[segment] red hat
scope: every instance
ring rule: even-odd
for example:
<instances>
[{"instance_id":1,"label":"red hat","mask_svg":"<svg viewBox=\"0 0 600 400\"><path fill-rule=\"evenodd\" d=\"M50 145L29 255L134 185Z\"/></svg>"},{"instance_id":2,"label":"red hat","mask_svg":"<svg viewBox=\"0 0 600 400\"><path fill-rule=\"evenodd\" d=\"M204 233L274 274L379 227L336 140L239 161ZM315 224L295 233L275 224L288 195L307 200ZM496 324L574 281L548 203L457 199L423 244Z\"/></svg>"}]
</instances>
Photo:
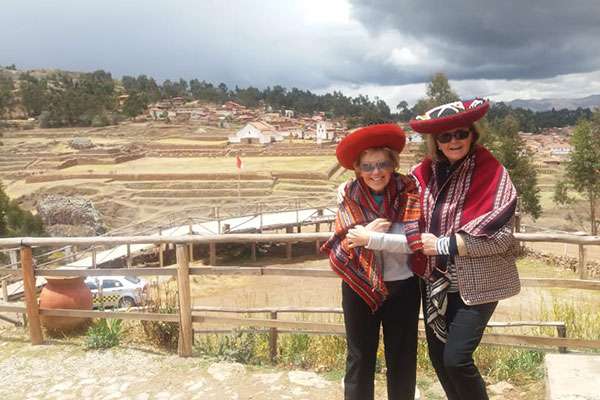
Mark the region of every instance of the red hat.
<instances>
[{"instance_id":1,"label":"red hat","mask_svg":"<svg viewBox=\"0 0 600 400\"><path fill-rule=\"evenodd\" d=\"M401 152L404 147L406 139L405 132L396 124L388 123L386 124L380 124L372 125L360 128L343 138L336 148L336 155L339 162L343 167L350 170L354 170L354 163L363 151L369 148L380 147L386 147Z\"/></svg>"},{"instance_id":2,"label":"red hat","mask_svg":"<svg viewBox=\"0 0 600 400\"><path fill-rule=\"evenodd\" d=\"M462 127L468 127L485 115L489 108L489 101L479 98L466 101L457 101L439 106L432 109L410 121L410 125L416 132L432 134L447 132Z\"/></svg>"}]
</instances>

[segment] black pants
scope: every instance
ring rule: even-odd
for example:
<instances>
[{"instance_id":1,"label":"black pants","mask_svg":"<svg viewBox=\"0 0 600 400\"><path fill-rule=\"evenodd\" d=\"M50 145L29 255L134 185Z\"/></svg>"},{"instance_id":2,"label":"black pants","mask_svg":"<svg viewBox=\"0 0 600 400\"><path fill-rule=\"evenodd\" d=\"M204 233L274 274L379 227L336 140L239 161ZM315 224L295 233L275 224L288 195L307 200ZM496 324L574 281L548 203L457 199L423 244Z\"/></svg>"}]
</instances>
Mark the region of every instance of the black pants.
<instances>
[{"instance_id":1,"label":"black pants","mask_svg":"<svg viewBox=\"0 0 600 400\"><path fill-rule=\"evenodd\" d=\"M448 340L445 344L436 337L430 327L426 326L426 332L429 356L436 373L445 392L448 400L487 400L488 397L484 382L473 360L473 353L480 343L484 330L498 303L496 302L470 306L465 304L458 293L449 293L446 316L448 329Z\"/></svg>"},{"instance_id":2,"label":"black pants","mask_svg":"<svg viewBox=\"0 0 600 400\"><path fill-rule=\"evenodd\" d=\"M382 306L374 314L363 299L353 291L349 285L342 283L342 303L344 314L347 343L347 354L345 381L345 400L372 400L374 396L374 378L380 328L383 324L384 343L387 377L388 400L414 400L416 377L417 327L420 296L417 277L413 277L406 280L386 282L389 295Z\"/></svg>"}]
</instances>

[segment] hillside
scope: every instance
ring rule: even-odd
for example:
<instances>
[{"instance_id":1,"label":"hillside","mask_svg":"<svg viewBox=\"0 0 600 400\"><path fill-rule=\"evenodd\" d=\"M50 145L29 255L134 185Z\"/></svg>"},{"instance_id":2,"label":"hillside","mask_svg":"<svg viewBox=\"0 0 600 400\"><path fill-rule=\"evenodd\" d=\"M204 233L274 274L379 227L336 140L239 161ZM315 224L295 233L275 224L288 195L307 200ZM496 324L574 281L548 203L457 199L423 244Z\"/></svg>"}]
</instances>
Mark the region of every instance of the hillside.
<instances>
[{"instance_id":1,"label":"hillside","mask_svg":"<svg viewBox=\"0 0 600 400\"><path fill-rule=\"evenodd\" d=\"M520 108L529 109L533 111L543 111L564 109L591 108L600 107L600 95L593 95L582 98L568 98L532 99L524 100L526 99L518 99L504 103L513 108Z\"/></svg>"}]
</instances>

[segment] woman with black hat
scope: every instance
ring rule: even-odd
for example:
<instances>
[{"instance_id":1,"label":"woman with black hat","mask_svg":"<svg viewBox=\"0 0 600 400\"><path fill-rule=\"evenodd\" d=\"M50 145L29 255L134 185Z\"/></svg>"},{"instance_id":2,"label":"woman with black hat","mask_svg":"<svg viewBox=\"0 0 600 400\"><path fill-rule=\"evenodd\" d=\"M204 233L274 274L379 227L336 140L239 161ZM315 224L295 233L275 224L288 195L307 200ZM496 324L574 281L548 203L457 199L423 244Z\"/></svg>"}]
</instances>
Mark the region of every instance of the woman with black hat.
<instances>
[{"instance_id":1,"label":"woman with black hat","mask_svg":"<svg viewBox=\"0 0 600 400\"><path fill-rule=\"evenodd\" d=\"M516 191L505 168L482 146L478 144L479 132L474 123L486 114L490 102L480 99L459 101L437 107L409 122L414 131L427 135L429 155L411 171L419 186L422 216L422 239L427 260L422 288L427 341L430 358L449 400L488 399L485 384L471 356L480 343L485 328L499 301L519 293L520 283L515 263L514 242L512 230L516 201Z\"/></svg>"},{"instance_id":2,"label":"woman with black hat","mask_svg":"<svg viewBox=\"0 0 600 400\"><path fill-rule=\"evenodd\" d=\"M370 400L374 398L374 377L380 328L383 326L387 381L388 399L414 399L416 378L417 327L420 296L417 279L411 269L418 261L415 253L420 254L424 265L419 230L419 197L414 180L396 172L399 162L399 154L405 146L405 134L397 124L378 124L359 129L346 137L337 145L336 154L341 166L355 171L357 179L345 185L337 214L334 234L321 248L329 254L331 268L342 278L342 302L347 342L347 361L344 382L345 400ZM383 232L390 230L396 239L392 244L383 237ZM393 245L393 252L379 250Z\"/></svg>"}]
</instances>

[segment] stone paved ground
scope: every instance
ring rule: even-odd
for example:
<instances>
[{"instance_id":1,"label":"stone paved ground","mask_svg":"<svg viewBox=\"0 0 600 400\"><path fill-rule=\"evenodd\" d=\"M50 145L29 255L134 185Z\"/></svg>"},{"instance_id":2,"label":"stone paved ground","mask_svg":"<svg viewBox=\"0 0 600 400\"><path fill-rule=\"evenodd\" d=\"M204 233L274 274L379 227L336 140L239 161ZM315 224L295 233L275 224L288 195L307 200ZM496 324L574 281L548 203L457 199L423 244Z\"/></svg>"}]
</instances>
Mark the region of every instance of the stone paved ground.
<instances>
[{"instance_id":1,"label":"stone paved ground","mask_svg":"<svg viewBox=\"0 0 600 400\"><path fill-rule=\"evenodd\" d=\"M211 361L195 357L184 359L172 354L166 354L142 348L123 347L104 351L84 351L80 345L62 341L54 341L50 344L39 346L31 346L21 337L7 337L6 331L0 331L0 399L125 399L138 400L213 399L217 400L268 399L324 399L338 399L342 397L339 381L331 381L313 372L280 370L247 366L236 363Z\"/></svg>"},{"instance_id":2,"label":"stone paved ground","mask_svg":"<svg viewBox=\"0 0 600 400\"><path fill-rule=\"evenodd\" d=\"M200 357L183 358L143 345L130 342L106 351L84 350L81 337L65 339L47 339L46 344L39 346L30 345L26 331L21 328L9 328L0 325L0 400L66 399L83 400L93 399L160 400L185 399L220 400L336 400L344 398L340 377L333 379L325 375L312 372L243 365L238 363L217 361ZM488 387L491 400L537 400L543 398L543 383L525 393L504 381ZM439 400L445 398L440 385L433 377L420 375L418 379L419 394L417 398L421 400ZM382 374L375 382L376 400L386 400L385 379Z\"/></svg>"}]
</instances>

